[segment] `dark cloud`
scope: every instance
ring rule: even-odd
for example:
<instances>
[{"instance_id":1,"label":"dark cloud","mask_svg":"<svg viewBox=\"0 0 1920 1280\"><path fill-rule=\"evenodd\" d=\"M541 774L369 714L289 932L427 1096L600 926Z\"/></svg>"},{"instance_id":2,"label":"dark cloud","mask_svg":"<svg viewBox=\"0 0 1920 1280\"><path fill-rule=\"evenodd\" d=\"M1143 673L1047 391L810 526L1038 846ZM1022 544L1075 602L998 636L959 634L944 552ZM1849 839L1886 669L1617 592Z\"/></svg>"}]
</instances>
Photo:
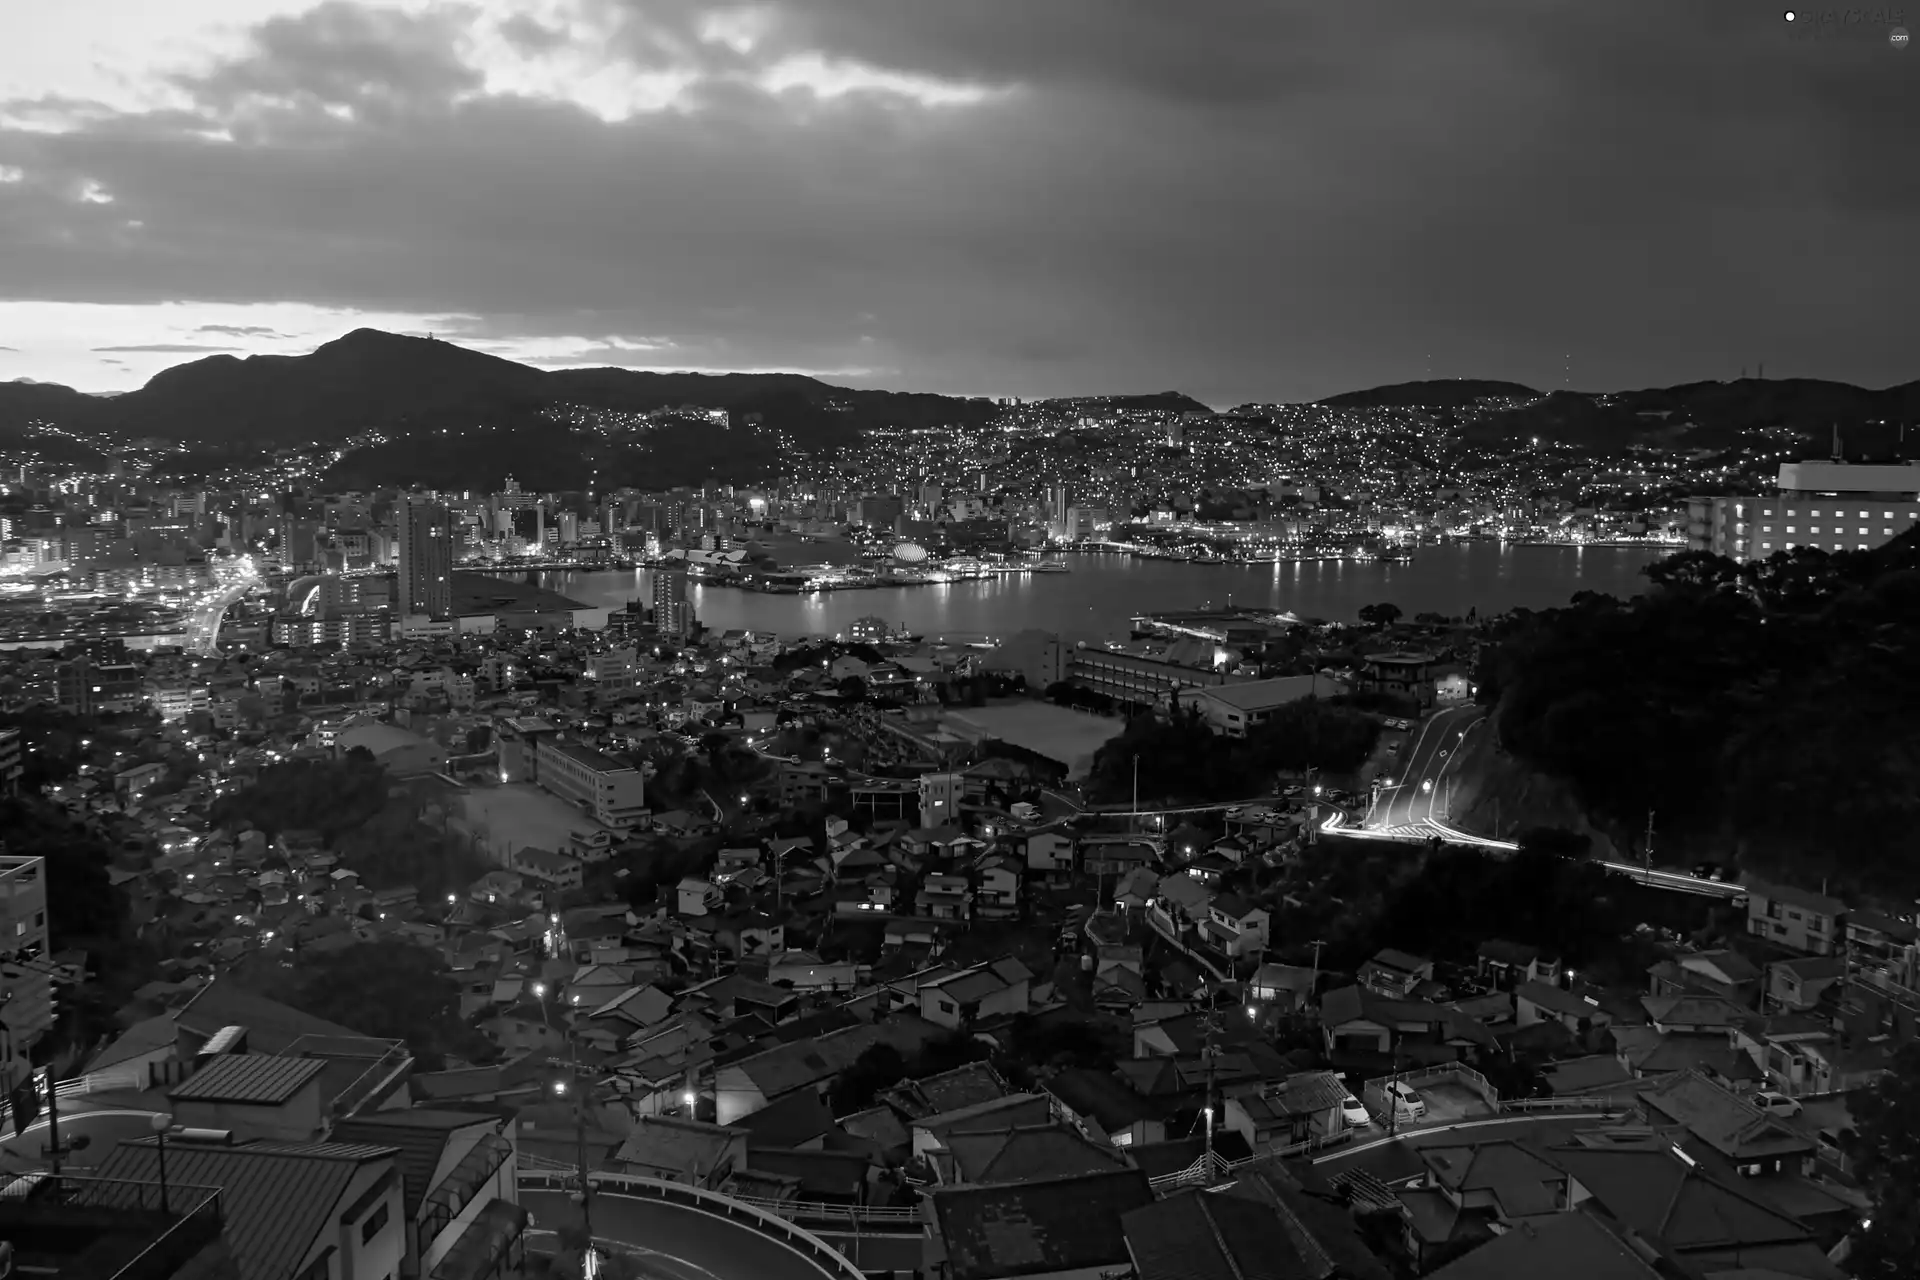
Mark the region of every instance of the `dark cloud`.
<instances>
[{"instance_id":1,"label":"dark cloud","mask_svg":"<svg viewBox=\"0 0 1920 1280\"><path fill-rule=\"evenodd\" d=\"M0 289L15 298L92 301L292 302L476 319L445 334L507 350L519 339L575 337L603 364L876 371L859 380L947 391L1044 394L1179 387L1214 402L1311 396L1434 372L1559 384L1570 354L1576 384L1615 387L1734 375L1743 364L1882 384L1916 376L1902 324L1912 289L1898 263L1920 206L1920 175L1898 162L1920 99L1911 58L1866 42L1790 43L1776 9L1639 0L1396 6L1289 5L1266 0L1210 0L1205 20L1166 0L785 0L761 42L745 52L700 38L711 7L686 0L588 0L620 20L607 38L637 72L695 65L709 76L679 109L608 124L571 105L482 95L449 19L381 15L335 0L301 17L263 23L245 57L186 81L195 109L101 120L63 133L0 131L0 160L30 177L0 189ZM820 99L756 88L753 73L800 54L1006 90L984 103L926 109L881 91ZM515 24L501 33L524 48L551 47L560 29ZM70 193L92 180L114 195L112 205L77 205ZM646 335L659 351L596 348L609 335Z\"/></svg>"},{"instance_id":2,"label":"dark cloud","mask_svg":"<svg viewBox=\"0 0 1920 1280\"><path fill-rule=\"evenodd\" d=\"M194 332L215 334L238 338L283 338L288 337L269 327L261 326L241 326L211 324L198 326Z\"/></svg>"},{"instance_id":3,"label":"dark cloud","mask_svg":"<svg viewBox=\"0 0 1920 1280\"><path fill-rule=\"evenodd\" d=\"M241 350L235 347L185 343L157 343L151 344L120 345L90 348L95 353L193 353L226 352Z\"/></svg>"}]
</instances>

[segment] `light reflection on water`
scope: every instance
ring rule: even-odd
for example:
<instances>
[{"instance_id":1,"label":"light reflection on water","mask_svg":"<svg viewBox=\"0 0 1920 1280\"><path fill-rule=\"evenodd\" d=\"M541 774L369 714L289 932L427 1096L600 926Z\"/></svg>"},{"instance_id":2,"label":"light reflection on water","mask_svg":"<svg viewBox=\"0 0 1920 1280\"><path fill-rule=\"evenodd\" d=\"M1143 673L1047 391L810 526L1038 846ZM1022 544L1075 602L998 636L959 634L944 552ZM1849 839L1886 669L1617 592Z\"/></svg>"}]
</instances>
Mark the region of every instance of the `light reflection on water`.
<instances>
[{"instance_id":1,"label":"light reflection on water","mask_svg":"<svg viewBox=\"0 0 1920 1280\"><path fill-rule=\"evenodd\" d=\"M708 628L770 631L785 634L834 634L860 617L875 616L919 634L964 638L1008 635L1029 627L1084 635L1096 639L1125 639L1133 614L1210 607L1268 608L1337 621L1352 621L1367 604L1390 600L1408 617L1427 611L1460 616L1472 606L1484 614L1518 606L1539 609L1561 606L1580 590L1626 597L1645 589L1641 568L1668 553L1656 548L1510 546L1493 543L1456 543L1421 549L1410 564L1337 561L1215 566L1092 554L1066 556L1073 571L932 585L781 595L691 584L696 614ZM544 584L588 605L622 607L632 598L651 599L651 574L639 571L555 571L543 575Z\"/></svg>"}]
</instances>

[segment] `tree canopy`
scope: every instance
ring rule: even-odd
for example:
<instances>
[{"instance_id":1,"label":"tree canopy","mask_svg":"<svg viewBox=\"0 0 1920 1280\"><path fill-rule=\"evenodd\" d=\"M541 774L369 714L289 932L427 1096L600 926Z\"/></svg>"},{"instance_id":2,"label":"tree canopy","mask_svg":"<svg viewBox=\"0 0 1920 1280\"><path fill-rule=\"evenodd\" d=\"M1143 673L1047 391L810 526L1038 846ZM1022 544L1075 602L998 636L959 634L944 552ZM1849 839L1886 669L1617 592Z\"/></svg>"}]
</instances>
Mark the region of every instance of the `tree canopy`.
<instances>
[{"instance_id":1,"label":"tree canopy","mask_svg":"<svg viewBox=\"0 0 1920 1280\"><path fill-rule=\"evenodd\" d=\"M213 825L233 827L245 822L273 837L286 830L317 830L330 844L346 832L366 822L386 804L389 782L387 773L370 755L349 754L340 760L294 760L266 766L251 785L216 800L208 813Z\"/></svg>"},{"instance_id":2,"label":"tree canopy","mask_svg":"<svg viewBox=\"0 0 1920 1280\"><path fill-rule=\"evenodd\" d=\"M403 940L387 939L303 957L279 994L290 1005L314 1016L346 1026L368 1037L405 1040L422 1070L439 1070L449 1053L472 1055L482 1052L486 1042L458 1019L459 987L436 953Z\"/></svg>"},{"instance_id":3,"label":"tree canopy","mask_svg":"<svg viewBox=\"0 0 1920 1280\"><path fill-rule=\"evenodd\" d=\"M1920 820L1920 541L1910 534L1875 551L1828 554L1803 548L1746 565L1700 553L1681 554L1648 568L1652 590L1630 601L1583 593L1567 609L1509 615L1483 650L1478 675L1483 700L1497 700L1500 740L1525 763L1571 783L1597 825L1618 833L1638 832L1652 812L1668 840L1731 851L1749 869L1827 879L1834 885L1911 897L1920 881L1911 835Z\"/></svg>"},{"instance_id":4,"label":"tree canopy","mask_svg":"<svg viewBox=\"0 0 1920 1280\"><path fill-rule=\"evenodd\" d=\"M1861 1280L1904 1280L1920 1274L1920 1044L1909 1042L1898 1052L1891 1070L1867 1089L1848 1096L1858 1139L1854 1153L1857 1171L1874 1204L1869 1223L1856 1238L1847 1266Z\"/></svg>"}]
</instances>

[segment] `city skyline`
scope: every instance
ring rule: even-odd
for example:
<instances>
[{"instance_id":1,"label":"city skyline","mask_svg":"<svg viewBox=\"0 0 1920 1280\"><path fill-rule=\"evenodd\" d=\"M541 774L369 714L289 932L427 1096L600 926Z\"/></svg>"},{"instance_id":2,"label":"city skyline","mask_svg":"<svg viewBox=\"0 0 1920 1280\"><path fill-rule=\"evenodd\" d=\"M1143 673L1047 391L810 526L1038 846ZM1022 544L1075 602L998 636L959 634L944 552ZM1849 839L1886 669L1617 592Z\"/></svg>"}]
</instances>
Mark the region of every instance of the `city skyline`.
<instances>
[{"instance_id":1,"label":"city skyline","mask_svg":"<svg viewBox=\"0 0 1920 1280\"><path fill-rule=\"evenodd\" d=\"M23 18L0 84L0 375L126 391L165 367L206 354L296 354L360 325L427 333L550 369L595 364L705 371L789 369L847 385L1032 397L1180 389L1209 404L1301 400L1420 377L1479 377L1588 390L1665 385L1755 370L1886 387L1915 376L1893 322L1903 293L1896 255L1920 192L1891 156L1914 103L1913 69L1869 21L1826 38L1795 38L1778 6L1719 6L1710 14L1653 6L1397 6L1395 16L1285 5L1227 7L1208 25L1149 4L1030 9L841 3L645 6L600 0L473 4L202 0L161 15L125 0L93 0Z\"/></svg>"}]
</instances>

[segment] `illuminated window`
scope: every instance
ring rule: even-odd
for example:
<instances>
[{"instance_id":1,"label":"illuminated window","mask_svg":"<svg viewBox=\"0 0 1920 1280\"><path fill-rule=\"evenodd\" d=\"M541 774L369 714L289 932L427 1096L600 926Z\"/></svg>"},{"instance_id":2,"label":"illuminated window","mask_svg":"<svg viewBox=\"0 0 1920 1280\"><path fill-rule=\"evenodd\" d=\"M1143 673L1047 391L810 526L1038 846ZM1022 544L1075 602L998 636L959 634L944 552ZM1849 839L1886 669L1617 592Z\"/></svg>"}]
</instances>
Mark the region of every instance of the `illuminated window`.
<instances>
[{"instance_id":1,"label":"illuminated window","mask_svg":"<svg viewBox=\"0 0 1920 1280\"><path fill-rule=\"evenodd\" d=\"M1797 531L1794 526L1787 526L1784 531L1788 534L1793 534Z\"/></svg>"}]
</instances>

